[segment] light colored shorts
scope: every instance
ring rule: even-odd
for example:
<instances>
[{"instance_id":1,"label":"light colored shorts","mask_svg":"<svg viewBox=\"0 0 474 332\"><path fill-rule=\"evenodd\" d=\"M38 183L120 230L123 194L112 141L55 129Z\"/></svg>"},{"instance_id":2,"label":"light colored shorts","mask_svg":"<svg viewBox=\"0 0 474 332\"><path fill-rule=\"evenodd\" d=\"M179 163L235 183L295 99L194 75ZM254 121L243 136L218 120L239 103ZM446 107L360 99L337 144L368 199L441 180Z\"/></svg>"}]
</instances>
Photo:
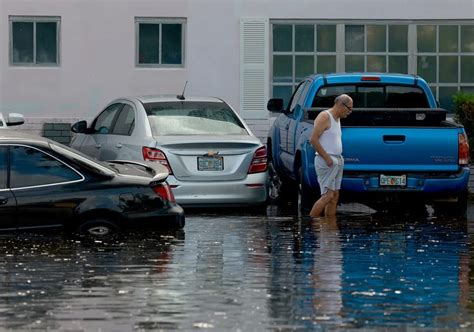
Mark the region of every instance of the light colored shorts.
<instances>
[{"instance_id":1,"label":"light colored shorts","mask_svg":"<svg viewBox=\"0 0 474 332\"><path fill-rule=\"evenodd\" d=\"M333 162L333 166L329 167L324 159L320 155L316 155L314 160L317 177L318 182L320 186L321 195L325 194L329 190L335 191L340 190L341 186L343 171L344 164L344 160L342 156L335 156L331 155Z\"/></svg>"}]
</instances>

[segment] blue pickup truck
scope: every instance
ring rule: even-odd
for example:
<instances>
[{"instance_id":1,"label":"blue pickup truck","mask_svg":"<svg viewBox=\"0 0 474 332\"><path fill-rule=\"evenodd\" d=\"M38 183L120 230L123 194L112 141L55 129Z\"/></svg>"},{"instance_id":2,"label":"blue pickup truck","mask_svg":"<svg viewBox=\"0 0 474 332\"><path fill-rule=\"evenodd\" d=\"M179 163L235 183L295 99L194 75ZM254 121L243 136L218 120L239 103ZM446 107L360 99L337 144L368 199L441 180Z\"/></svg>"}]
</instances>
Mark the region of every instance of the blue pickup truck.
<instances>
[{"instance_id":1,"label":"blue pickup truck","mask_svg":"<svg viewBox=\"0 0 474 332\"><path fill-rule=\"evenodd\" d=\"M354 110L348 118L341 120L345 165L340 200L363 203L377 210L396 208L425 208L426 203L433 206L435 210L456 214L464 214L467 209L469 169L469 148L465 131L461 125L446 120L447 111L439 107L428 85L422 78L411 75L381 73L337 73L324 75L312 75L298 85L285 109L282 99L270 99L267 106L270 112L279 113L270 129L267 143L270 167L278 175L280 196L286 193L286 198L295 199L304 206L311 205L320 194L314 164L315 152L309 141L315 118L320 112L333 106L334 98L343 93L350 95L354 102Z\"/></svg>"}]
</instances>

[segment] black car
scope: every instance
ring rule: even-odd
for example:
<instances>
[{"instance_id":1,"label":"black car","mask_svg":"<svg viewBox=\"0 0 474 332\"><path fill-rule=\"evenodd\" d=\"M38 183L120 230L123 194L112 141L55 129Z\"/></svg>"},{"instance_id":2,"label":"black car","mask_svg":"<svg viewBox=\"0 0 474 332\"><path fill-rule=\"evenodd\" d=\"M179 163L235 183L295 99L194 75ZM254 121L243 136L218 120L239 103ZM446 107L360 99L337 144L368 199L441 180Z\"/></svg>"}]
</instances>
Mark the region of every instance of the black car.
<instances>
[{"instance_id":1,"label":"black car","mask_svg":"<svg viewBox=\"0 0 474 332\"><path fill-rule=\"evenodd\" d=\"M49 228L57 228L76 233L97 237L119 233L124 230L151 228L184 228L185 221L183 209L175 202L174 196L166 180L168 173L164 167L157 163L153 165L126 161L98 162L68 147L44 138L10 130L2 130L0 134L0 231L31 230Z\"/></svg>"}]
</instances>

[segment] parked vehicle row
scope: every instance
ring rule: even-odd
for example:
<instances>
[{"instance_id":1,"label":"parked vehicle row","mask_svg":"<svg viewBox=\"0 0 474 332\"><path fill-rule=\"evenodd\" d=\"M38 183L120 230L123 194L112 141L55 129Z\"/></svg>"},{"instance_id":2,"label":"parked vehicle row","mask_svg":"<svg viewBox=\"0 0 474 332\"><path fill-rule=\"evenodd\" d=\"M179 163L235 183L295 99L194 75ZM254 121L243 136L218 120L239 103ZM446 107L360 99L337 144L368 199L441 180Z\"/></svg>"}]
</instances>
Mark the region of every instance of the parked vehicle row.
<instances>
[{"instance_id":1,"label":"parked vehicle row","mask_svg":"<svg viewBox=\"0 0 474 332\"><path fill-rule=\"evenodd\" d=\"M123 230L167 227L168 228L184 228L185 220L183 209L176 203L169 185L166 181L168 174L166 168L159 164L149 164L126 161L117 161L102 163L65 146L42 137L38 137L11 130L1 130L0 135L0 230L6 231L46 229L58 229L70 231L93 237L106 237Z\"/></svg>"},{"instance_id":2,"label":"parked vehicle row","mask_svg":"<svg viewBox=\"0 0 474 332\"><path fill-rule=\"evenodd\" d=\"M72 130L75 134L71 143L72 147L98 160L105 161L113 159L155 162L166 166L169 172L168 180L178 203L184 207L243 206L264 206L267 201L268 190L267 153L266 147L262 143L251 131L242 118L225 102L217 98L181 96L151 96L115 99L88 126L86 121L80 121L72 126Z\"/></svg>"}]
</instances>

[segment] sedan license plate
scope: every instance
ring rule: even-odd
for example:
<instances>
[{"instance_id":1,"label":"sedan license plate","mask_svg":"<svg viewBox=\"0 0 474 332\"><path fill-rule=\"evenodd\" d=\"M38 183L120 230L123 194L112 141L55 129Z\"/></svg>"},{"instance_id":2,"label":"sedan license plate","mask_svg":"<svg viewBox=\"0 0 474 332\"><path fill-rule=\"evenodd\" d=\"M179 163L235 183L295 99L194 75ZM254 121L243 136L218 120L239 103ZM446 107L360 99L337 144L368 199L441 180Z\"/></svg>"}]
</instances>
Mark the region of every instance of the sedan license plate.
<instances>
[{"instance_id":1,"label":"sedan license plate","mask_svg":"<svg viewBox=\"0 0 474 332\"><path fill-rule=\"evenodd\" d=\"M207 156L197 157L198 165L198 170L201 171L222 171L224 167L223 162L223 157L221 156L215 156L209 157Z\"/></svg>"},{"instance_id":2,"label":"sedan license plate","mask_svg":"<svg viewBox=\"0 0 474 332\"><path fill-rule=\"evenodd\" d=\"M406 175L388 175L380 174L380 186L406 186Z\"/></svg>"}]
</instances>

